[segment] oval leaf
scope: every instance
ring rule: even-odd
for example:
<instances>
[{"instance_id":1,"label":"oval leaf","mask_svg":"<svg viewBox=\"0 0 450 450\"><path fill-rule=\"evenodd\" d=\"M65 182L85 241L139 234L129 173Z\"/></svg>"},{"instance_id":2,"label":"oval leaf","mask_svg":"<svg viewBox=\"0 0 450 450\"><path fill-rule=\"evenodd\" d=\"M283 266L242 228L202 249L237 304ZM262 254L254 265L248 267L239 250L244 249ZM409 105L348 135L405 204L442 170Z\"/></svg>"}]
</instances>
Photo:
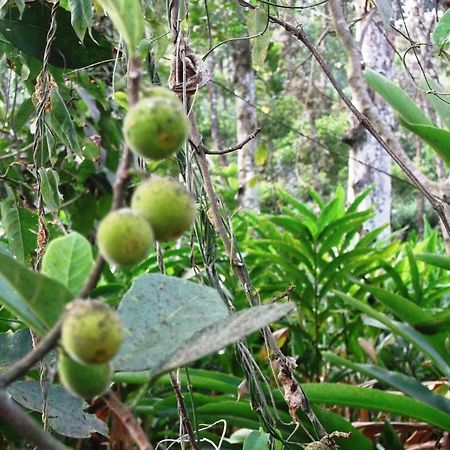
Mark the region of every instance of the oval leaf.
<instances>
[{"instance_id":1,"label":"oval leaf","mask_svg":"<svg viewBox=\"0 0 450 450\"><path fill-rule=\"evenodd\" d=\"M61 205L62 196L59 191L59 176L57 172L50 168L40 168L39 170L40 184L42 196L45 204L51 211L56 212L60 209Z\"/></svg>"},{"instance_id":2,"label":"oval leaf","mask_svg":"<svg viewBox=\"0 0 450 450\"><path fill-rule=\"evenodd\" d=\"M119 354L114 361L115 369L122 371L141 371L148 370L154 375L186 364L220 349L286 314L294 308L292 304L273 304L257 307L232 315L216 290L184 280L157 274L138 277L120 303L118 313L125 327L133 331L125 341Z\"/></svg>"},{"instance_id":3,"label":"oval leaf","mask_svg":"<svg viewBox=\"0 0 450 450\"><path fill-rule=\"evenodd\" d=\"M139 42L144 38L144 17L141 6L140 0L98 0L98 2L105 10L116 28L122 36L128 47L129 52L132 56L136 55Z\"/></svg>"},{"instance_id":4,"label":"oval leaf","mask_svg":"<svg viewBox=\"0 0 450 450\"><path fill-rule=\"evenodd\" d=\"M57 280L69 289L71 293L75 296L80 292L87 280L94 263L91 245L87 239L75 232L65 236L52 240L48 246L42 261L42 273L55 280Z\"/></svg>"},{"instance_id":5,"label":"oval leaf","mask_svg":"<svg viewBox=\"0 0 450 450\"><path fill-rule=\"evenodd\" d=\"M70 0L71 16L71 20L72 26L74 30L81 42L83 42L85 33L88 28L90 28L93 15L92 8L92 0Z\"/></svg>"}]
</instances>

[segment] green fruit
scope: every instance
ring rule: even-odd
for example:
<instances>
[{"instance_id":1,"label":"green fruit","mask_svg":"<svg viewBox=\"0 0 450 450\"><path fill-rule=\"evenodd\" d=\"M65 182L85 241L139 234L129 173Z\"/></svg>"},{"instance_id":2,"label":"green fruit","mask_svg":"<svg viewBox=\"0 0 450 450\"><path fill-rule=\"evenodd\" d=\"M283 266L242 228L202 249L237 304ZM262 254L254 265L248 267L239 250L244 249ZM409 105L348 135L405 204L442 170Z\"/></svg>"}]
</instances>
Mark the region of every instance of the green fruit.
<instances>
[{"instance_id":1,"label":"green fruit","mask_svg":"<svg viewBox=\"0 0 450 450\"><path fill-rule=\"evenodd\" d=\"M105 392L109 386L112 378L112 370L108 363L104 364L86 365L80 364L61 352L58 359L58 367L59 377L62 384L66 389L75 394L86 399L89 399Z\"/></svg>"},{"instance_id":2,"label":"green fruit","mask_svg":"<svg viewBox=\"0 0 450 450\"><path fill-rule=\"evenodd\" d=\"M125 141L132 151L147 159L157 160L161 160L169 157L176 152L180 150L187 138L188 124L187 117L183 110L182 105L177 96L170 91L160 88L154 88L154 94L139 101L133 106L129 110L124 120L123 131ZM166 93L161 96L161 90Z\"/></svg>"},{"instance_id":3,"label":"green fruit","mask_svg":"<svg viewBox=\"0 0 450 450\"><path fill-rule=\"evenodd\" d=\"M143 260L148 254L154 241L153 232L147 222L141 216L134 214L129 208L126 208L110 212L100 223L97 233L97 243L101 254L108 262L122 266L131 266Z\"/></svg>"},{"instance_id":4,"label":"green fruit","mask_svg":"<svg viewBox=\"0 0 450 450\"><path fill-rule=\"evenodd\" d=\"M99 301L75 300L68 305L63 319L61 335L61 344L68 355L73 359L82 364L98 364L107 362L116 355L123 341L123 327L119 318L115 311Z\"/></svg>"},{"instance_id":5,"label":"green fruit","mask_svg":"<svg viewBox=\"0 0 450 450\"><path fill-rule=\"evenodd\" d=\"M169 178L152 177L148 180L140 184L134 191L131 202L131 207L134 213L142 215L146 219L153 229L156 241L166 241L178 238L183 232L190 228L195 219L196 211L195 203L192 198L181 183Z\"/></svg>"}]
</instances>

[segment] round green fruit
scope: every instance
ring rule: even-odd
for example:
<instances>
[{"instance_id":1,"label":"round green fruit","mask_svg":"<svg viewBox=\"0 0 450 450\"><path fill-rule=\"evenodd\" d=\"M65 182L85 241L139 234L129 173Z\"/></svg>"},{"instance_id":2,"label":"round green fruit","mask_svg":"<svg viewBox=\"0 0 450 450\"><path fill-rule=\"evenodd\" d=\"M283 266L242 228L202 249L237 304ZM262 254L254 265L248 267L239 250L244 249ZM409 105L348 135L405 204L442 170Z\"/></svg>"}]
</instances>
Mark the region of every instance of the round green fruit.
<instances>
[{"instance_id":1,"label":"round green fruit","mask_svg":"<svg viewBox=\"0 0 450 450\"><path fill-rule=\"evenodd\" d=\"M86 365L81 364L73 360L68 356L61 352L58 359L58 371L60 380L63 386L69 391L77 395L86 399L90 399L105 392L108 388L112 378L112 370L108 363L104 364Z\"/></svg>"},{"instance_id":2,"label":"round green fruit","mask_svg":"<svg viewBox=\"0 0 450 450\"><path fill-rule=\"evenodd\" d=\"M101 255L109 262L124 267L131 266L142 261L148 254L154 241L153 232L148 223L140 216L133 213L131 209L126 208L110 212L100 223L97 232L97 242Z\"/></svg>"},{"instance_id":3,"label":"round green fruit","mask_svg":"<svg viewBox=\"0 0 450 450\"><path fill-rule=\"evenodd\" d=\"M75 300L69 304L64 315L61 334L61 343L64 349L69 356L76 361L82 364L99 364L107 362L116 355L123 341L123 327L118 315L110 308L106 305L98 301Z\"/></svg>"},{"instance_id":4,"label":"round green fruit","mask_svg":"<svg viewBox=\"0 0 450 450\"><path fill-rule=\"evenodd\" d=\"M158 93L162 88L158 88L155 94L142 99L130 108L124 120L123 131L125 141L132 151L146 159L157 160L161 160L169 157L181 149L187 138L188 124L187 117L183 110L182 105L177 96L170 91L164 90L165 94Z\"/></svg>"},{"instance_id":5,"label":"round green fruit","mask_svg":"<svg viewBox=\"0 0 450 450\"><path fill-rule=\"evenodd\" d=\"M167 241L178 238L182 233L191 227L195 219L196 209L194 201L182 184L170 178L153 177L148 180L140 184L134 191L131 202L131 207L134 213L141 215L146 219L154 231L155 239L159 241Z\"/></svg>"}]
</instances>

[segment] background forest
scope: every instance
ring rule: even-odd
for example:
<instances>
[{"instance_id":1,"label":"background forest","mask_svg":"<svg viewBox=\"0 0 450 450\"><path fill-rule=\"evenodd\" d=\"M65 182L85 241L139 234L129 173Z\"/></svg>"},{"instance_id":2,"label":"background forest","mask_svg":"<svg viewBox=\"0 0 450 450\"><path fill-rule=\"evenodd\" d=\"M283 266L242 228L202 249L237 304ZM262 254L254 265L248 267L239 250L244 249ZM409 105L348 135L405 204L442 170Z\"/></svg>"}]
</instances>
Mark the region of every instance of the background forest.
<instances>
[{"instance_id":1,"label":"background forest","mask_svg":"<svg viewBox=\"0 0 450 450\"><path fill-rule=\"evenodd\" d=\"M434 0L226 0L0 0L0 449L199 449L244 450L306 449L409 450L450 448L450 310L450 191L449 2ZM96 232L107 214L132 203L137 187L157 177L171 177L180 181L195 200L196 222L178 238L158 239L147 257L128 268L106 262ZM69 392L60 363L68 350L60 341L69 303L76 298L99 301L116 311L125 328L125 343L111 363L112 378L102 396ZM182 109L190 130L178 152L165 159L144 159L130 151L124 119L141 99L159 94ZM83 376L83 363L73 382L86 388L98 375ZM155 84L171 89L181 101L156 90ZM161 204L176 211L179 196Z\"/></svg>"}]
</instances>

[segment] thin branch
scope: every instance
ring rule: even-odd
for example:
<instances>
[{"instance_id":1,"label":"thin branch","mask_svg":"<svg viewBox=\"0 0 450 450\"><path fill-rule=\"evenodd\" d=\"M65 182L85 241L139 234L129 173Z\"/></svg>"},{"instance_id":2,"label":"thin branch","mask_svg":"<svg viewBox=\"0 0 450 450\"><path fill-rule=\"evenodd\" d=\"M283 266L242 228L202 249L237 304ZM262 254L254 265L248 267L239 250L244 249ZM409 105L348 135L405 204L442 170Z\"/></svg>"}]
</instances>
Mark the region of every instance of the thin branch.
<instances>
[{"instance_id":1,"label":"thin branch","mask_svg":"<svg viewBox=\"0 0 450 450\"><path fill-rule=\"evenodd\" d=\"M68 448L50 434L43 431L36 421L29 415L22 410L11 398L7 391L2 389L0 392L0 417L10 426L14 429L20 432L20 436L35 444L39 450L68 450Z\"/></svg>"},{"instance_id":2,"label":"thin branch","mask_svg":"<svg viewBox=\"0 0 450 450\"><path fill-rule=\"evenodd\" d=\"M364 114L360 112L344 92L339 83L334 76L324 59L309 39L301 27L295 27L288 23L276 17L270 15L268 20L282 27L290 34L296 38L305 45L317 61L331 83L345 104L361 124L377 141L402 170L416 187L427 199L440 218L448 236L450 236L450 226L444 210L444 205L428 190L426 185L433 184L416 168L413 165L407 156L385 124L380 121L376 121L377 125L382 131L383 136L388 136L390 146L373 126L371 121ZM344 28L350 34L344 20L343 24L340 16L336 25L337 30L344 32ZM340 3L336 0L330 0L329 4L332 11L340 10ZM252 9L256 7L244 0L239 0L239 3L243 6ZM371 101L364 110L367 114L371 112ZM373 121L377 115L373 111L370 115ZM440 183L433 183L438 188ZM395 145L395 151L390 147Z\"/></svg>"},{"instance_id":3,"label":"thin branch","mask_svg":"<svg viewBox=\"0 0 450 450\"><path fill-rule=\"evenodd\" d=\"M153 450L153 447L139 423L130 410L123 404L115 393L110 391L105 394L102 397L112 411L122 423L140 450Z\"/></svg>"},{"instance_id":4,"label":"thin branch","mask_svg":"<svg viewBox=\"0 0 450 450\"><path fill-rule=\"evenodd\" d=\"M241 142L232 147L229 147L221 150L215 151L210 150L205 148L204 152L205 154L214 155L222 155L234 152L235 151L242 149L248 142L252 140L258 135L261 130L261 128L257 128L257 129Z\"/></svg>"},{"instance_id":5,"label":"thin branch","mask_svg":"<svg viewBox=\"0 0 450 450\"><path fill-rule=\"evenodd\" d=\"M178 408L182 423L183 428L188 437L189 441L191 445L192 449L197 450L199 449L197 441L195 437L193 429L189 418L181 389L175 374L170 371L169 376L171 384L177 399Z\"/></svg>"}]
</instances>

